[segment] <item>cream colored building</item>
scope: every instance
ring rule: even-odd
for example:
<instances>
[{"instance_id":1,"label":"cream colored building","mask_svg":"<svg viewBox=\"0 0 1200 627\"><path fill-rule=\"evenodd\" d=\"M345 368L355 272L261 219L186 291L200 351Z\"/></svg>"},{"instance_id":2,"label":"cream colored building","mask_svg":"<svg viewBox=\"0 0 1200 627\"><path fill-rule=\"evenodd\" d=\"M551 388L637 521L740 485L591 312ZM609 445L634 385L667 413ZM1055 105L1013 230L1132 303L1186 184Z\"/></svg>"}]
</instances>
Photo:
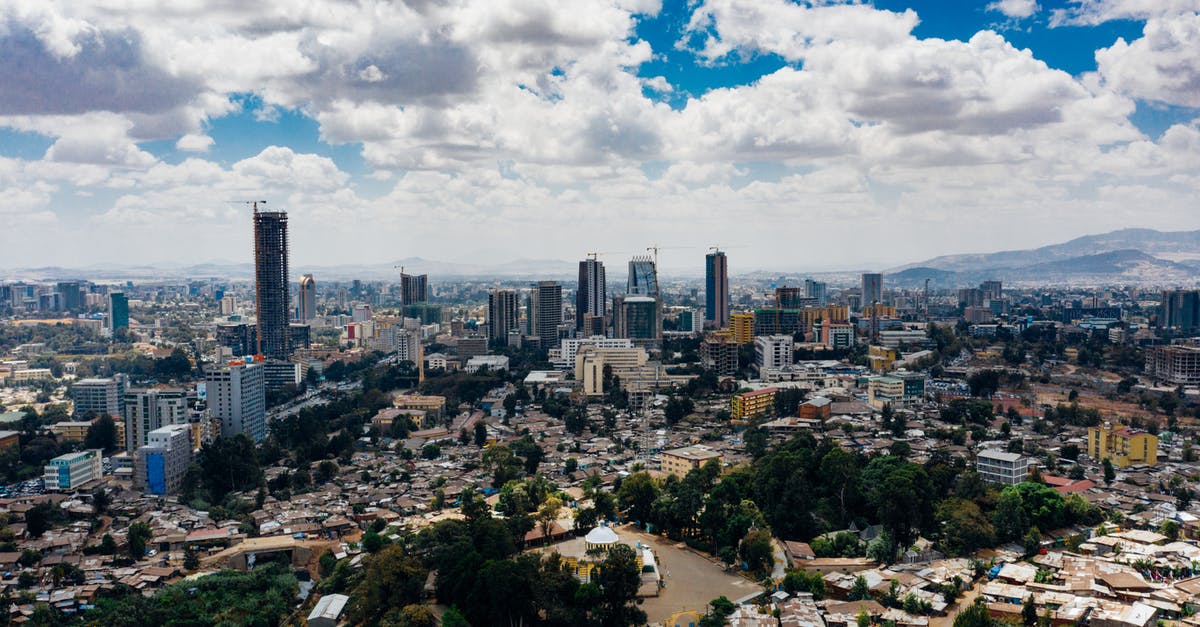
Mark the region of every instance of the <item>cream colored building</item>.
<instances>
[{"instance_id":1,"label":"cream colored building","mask_svg":"<svg viewBox=\"0 0 1200 627\"><path fill-rule=\"evenodd\" d=\"M681 479L694 469L699 468L711 460L716 460L720 465L723 455L707 447L698 445L665 451L661 455L660 465L662 471L673 475Z\"/></svg>"},{"instance_id":2,"label":"cream colored building","mask_svg":"<svg viewBox=\"0 0 1200 627\"><path fill-rule=\"evenodd\" d=\"M623 383L637 376L642 368L646 365L648 358L646 351L641 347L623 348L606 348L595 346L580 346L575 354L575 377L583 386L584 394L591 396L599 396L605 393L603 382L605 367L609 368L613 376L619 377Z\"/></svg>"}]
</instances>

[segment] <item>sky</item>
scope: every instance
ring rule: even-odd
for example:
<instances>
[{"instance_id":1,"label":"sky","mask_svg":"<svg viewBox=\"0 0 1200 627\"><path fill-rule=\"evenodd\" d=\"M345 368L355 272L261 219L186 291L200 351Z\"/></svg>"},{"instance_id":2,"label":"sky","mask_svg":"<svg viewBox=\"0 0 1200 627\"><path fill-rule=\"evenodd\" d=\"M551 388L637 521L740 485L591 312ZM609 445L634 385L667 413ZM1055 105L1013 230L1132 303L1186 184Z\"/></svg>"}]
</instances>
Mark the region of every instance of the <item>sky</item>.
<instances>
[{"instance_id":1,"label":"sky","mask_svg":"<svg viewBox=\"0 0 1200 627\"><path fill-rule=\"evenodd\" d=\"M196 0L0 0L0 268L110 264L185 264L252 260L250 199L289 213L293 266L379 263L410 257L473 263L519 259L579 259L594 251L616 263L659 244L664 268L700 265L709 245L728 250L731 271L873 269L951 253L1028 248L1125 227L1200 229L1200 0L791 1L785 0Z\"/></svg>"}]
</instances>

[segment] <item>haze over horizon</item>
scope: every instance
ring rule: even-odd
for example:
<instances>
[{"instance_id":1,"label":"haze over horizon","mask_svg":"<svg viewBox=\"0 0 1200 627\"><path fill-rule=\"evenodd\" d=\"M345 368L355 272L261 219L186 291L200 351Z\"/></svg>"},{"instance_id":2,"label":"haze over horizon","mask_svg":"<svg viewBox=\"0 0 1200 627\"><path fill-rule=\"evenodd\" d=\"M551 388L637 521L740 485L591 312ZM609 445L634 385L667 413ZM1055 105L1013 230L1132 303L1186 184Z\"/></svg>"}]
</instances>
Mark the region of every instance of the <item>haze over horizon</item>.
<instances>
[{"instance_id":1,"label":"haze over horizon","mask_svg":"<svg viewBox=\"0 0 1200 627\"><path fill-rule=\"evenodd\" d=\"M528 258L576 260L591 250L636 252L656 242L697 248L664 255L664 270L701 264L704 246L730 248L732 272L740 267L809 270L885 268L941 255L1031 248L1125 227L1200 229L1195 203L1200 162L1200 0L1148 3L1135 0L845 3L772 0L507 2L466 0L399 5L378 1L207 7L95 1L14 1L0 13L0 268L250 260L251 210L238 201L262 199L291 215L293 265L323 266L383 262L409 257L459 263Z\"/></svg>"}]
</instances>

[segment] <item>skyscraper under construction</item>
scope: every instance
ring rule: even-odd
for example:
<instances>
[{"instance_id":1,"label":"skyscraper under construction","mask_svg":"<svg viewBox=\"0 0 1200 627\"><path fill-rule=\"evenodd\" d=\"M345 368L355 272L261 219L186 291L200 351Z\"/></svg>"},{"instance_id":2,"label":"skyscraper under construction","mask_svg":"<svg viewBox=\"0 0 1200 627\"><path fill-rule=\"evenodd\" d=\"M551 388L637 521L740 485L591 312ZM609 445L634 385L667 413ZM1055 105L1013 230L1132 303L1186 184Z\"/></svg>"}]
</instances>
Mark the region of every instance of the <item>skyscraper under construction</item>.
<instances>
[{"instance_id":1,"label":"skyscraper under construction","mask_svg":"<svg viewBox=\"0 0 1200 627\"><path fill-rule=\"evenodd\" d=\"M273 212L259 211L255 203L254 224L256 295L258 353L270 358L285 359L289 356L289 310L290 304L288 274L288 248L287 215L284 211Z\"/></svg>"}]
</instances>

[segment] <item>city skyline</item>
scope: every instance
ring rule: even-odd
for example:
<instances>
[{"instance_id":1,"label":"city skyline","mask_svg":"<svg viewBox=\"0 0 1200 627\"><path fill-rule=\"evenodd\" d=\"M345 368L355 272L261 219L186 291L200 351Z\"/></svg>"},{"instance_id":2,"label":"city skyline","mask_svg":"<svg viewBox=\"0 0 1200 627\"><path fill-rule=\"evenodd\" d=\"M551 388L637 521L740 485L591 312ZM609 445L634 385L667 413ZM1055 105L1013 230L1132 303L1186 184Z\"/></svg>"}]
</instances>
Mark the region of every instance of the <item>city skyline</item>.
<instances>
[{"instance_id":1,"label":"city skyline","mask_svg":"<svg viewBox=\"0 0 1200 627\"><path fill-rule=\"evenodd\" d=\"M129 9L91 2L19 4L5 12L0 59L0 211L9 226L0 236L0 267L238 260L251 241L239 226L249 215L241 200L262 197L293 216L294 265L377 263L409 255L462 263L520 248L524 257L572 259L583 249L562 233L586 232L592 249L621 249L629 239L750 247L737 253L742 267L880 268L910 261L909 249L936 254L1025 248L1126 226L1200 228L1192 203L1200 154L1196 45L1200 31L1196 2L1031 2L804 4L710 0L700 3L637 3L396 5L313 3L309 11L287 12L282 7Z\"/></svg>"}]
</instances>

